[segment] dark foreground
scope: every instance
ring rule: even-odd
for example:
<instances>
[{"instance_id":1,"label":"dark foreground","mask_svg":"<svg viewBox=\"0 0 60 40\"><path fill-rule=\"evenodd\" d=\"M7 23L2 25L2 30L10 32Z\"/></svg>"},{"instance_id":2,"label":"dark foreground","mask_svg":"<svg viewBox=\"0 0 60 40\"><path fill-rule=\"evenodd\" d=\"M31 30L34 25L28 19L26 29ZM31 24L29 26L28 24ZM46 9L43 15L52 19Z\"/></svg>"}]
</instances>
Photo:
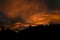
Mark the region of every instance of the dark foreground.
<instances>
[{"instance_id":1,"label":"dark foreground","mask_svg":"<svg viewBox=\"0 0 60 40\"><path fill-rule=\"evenodd\" d=\"M27 37L32 35L31 34L35 35L33 36L37 35L41 35L41 33L45 34L45 33L49 34L47 33L59 33L60 31L60 24L57 25L53 24L52 25L46 26L40 25L36 27L34 27L32 28L31 26L28 28L18 32L18 33L15 32L11 30L7 29L8 30L3 30L0 32L0 36L5 37L6 37L6 40L8 36L9 38L10 39L15 38L13 39L24 38L26 35Z\"/></svg>"}]
</instances>

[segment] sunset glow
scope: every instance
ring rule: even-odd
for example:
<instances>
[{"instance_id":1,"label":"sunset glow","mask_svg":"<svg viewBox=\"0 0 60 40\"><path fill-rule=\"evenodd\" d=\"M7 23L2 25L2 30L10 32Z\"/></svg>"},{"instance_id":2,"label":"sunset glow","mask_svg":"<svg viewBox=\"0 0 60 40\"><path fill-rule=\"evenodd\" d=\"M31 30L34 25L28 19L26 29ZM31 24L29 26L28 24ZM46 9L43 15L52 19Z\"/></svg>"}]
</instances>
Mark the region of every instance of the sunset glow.
<instances>
[{"instance_id":1,"label":"sunset glow","mask_svg":"<svg viewBox=\"0 0 60 40\"><path fill-rule=\"evenodd\" d=\"M47 3L43 1L43 2L38 2L35 0L36 1L32 0L32 2L29 2L29 1L24 1L24 0L11 0L10 2L8 0L5 0L2 4L2 6L1 6L1 10L5 15L8 19L13 19L14 21L17 20L17 18L21 18L21 19L19 19L19 22L15 22L15 23L13 23L12 25L5 25L5 28L7 28L8 27L9 29L12 29L12 30L23 30L25 28L29 27L31 25L32 27L38 26L38 25L49 25L52 21L53 23L58 24L60 23L60 10L57 9L57 10L51 10L49 11L49 9L47 8ZM58 11L57 10L58 10ZM55 12L54 12L55 11Z\"/></svg>"}]
</instances>

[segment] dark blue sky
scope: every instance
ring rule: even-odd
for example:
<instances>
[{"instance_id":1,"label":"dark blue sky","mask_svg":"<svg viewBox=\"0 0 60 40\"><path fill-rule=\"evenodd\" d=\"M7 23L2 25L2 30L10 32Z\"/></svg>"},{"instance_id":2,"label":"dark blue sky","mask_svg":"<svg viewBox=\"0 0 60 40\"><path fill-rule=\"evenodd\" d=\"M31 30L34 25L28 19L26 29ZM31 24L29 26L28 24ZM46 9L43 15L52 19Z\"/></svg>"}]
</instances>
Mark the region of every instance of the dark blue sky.
<instances>
[{"instance_id":1,"label":"dark blue sky","mask_svg":"<svg viewBox=\"0 0 60 40\"><path fill-rule=\"evenodd\" d=\"M48 8L51 9L52 9L60 7L60 0L49 0L48 3Z\"/></svg>"}]
</instances>

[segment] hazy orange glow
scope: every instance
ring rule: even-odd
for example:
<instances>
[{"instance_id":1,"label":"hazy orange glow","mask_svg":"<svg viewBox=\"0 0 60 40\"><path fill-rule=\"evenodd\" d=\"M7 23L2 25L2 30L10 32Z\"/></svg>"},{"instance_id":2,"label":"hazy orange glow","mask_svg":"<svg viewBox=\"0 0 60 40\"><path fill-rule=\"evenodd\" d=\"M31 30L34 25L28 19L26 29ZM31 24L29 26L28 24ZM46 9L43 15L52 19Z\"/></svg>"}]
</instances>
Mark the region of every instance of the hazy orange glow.
<instances>
[{"instance_id":1,"label":"hazy orange glow","mask_svg":"<svg viewBox=\"0 0 60 40\"><path fill-rule=\"evenodd\" d=\"M8 28L13 29L17 29L15 30L20 29L18 30L28 27L29 25L33 26L44 25L49 25L50 22L59 23L60 23L60 15L58 10L56 13L56 10L54 15L53 11L50 15L49 13L46 6L46 3L43 2L39 3L35 1L31 2L32 3L25 2L22 0L12 0L14 1L10 3L6 1L6 2L2 4L4 4L2 8L2 10L8 18L13 19L11 18L16 18L18 16L22 18L23 20L24 18L25 23L21 22L23 23L19 22L18 22L12 25L7 25L11 27ZM53 13L53 14L52 15L52 13Z\"/></svg>"}]
</instances>

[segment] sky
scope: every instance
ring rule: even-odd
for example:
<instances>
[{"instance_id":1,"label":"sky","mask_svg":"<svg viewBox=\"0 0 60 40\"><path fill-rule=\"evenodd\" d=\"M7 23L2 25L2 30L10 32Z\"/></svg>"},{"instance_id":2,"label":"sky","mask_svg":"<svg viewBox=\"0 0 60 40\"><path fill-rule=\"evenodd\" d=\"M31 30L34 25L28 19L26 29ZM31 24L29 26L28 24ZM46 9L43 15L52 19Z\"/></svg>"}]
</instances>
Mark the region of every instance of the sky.
<instances>
[{"instance_id":1,"label":"sky","mask_svg":"<svg viewBox=\"0 0 60 40\"><path fill-rule=\"evenodd\" d=\"M9 13L7 12L6 11L6 10L10 12L11 12L13 11L11 10L9 11L8 9L12 9L8 7L11 7L15 10L14 11L13 14L14 12L17 13L18 12L18 8L15 9L15 8L16 5L12 4L12 6L9 5L14 1L6 0L0 0L0 20L1 18L0 23L2 19L4 22L6 20L6 16L4 16L5 14L3 13ZM47 5L46 5L48 9L49 10L50 10L60 7L60 0L37 0L35 1L41 2L42 1L46 1ZM31 2L33 0L28 0L30 1L26 0L27 2ZM24 20L22 18L19 19ZM17 15L16 13L15 15ZM9 18L8 20L10 20ZM17 11L16 12L16 10L17 10ZM2 14L1 15L1 13L2 13ZM10 14L11 14L12 13L10 13ZM5 20L4 21L4 19L5 19Z\"/></svg>"},{"instance_id":2,"label":"sky","mask_svg":"<svg viewBox=\"0 0 60 40\"><path fill-rule=\"evenodd\" d=\"M60 0L49 0L48 4L48 8L50 8L51 9L60 7Z\"/></svg>"}]
</instances>

